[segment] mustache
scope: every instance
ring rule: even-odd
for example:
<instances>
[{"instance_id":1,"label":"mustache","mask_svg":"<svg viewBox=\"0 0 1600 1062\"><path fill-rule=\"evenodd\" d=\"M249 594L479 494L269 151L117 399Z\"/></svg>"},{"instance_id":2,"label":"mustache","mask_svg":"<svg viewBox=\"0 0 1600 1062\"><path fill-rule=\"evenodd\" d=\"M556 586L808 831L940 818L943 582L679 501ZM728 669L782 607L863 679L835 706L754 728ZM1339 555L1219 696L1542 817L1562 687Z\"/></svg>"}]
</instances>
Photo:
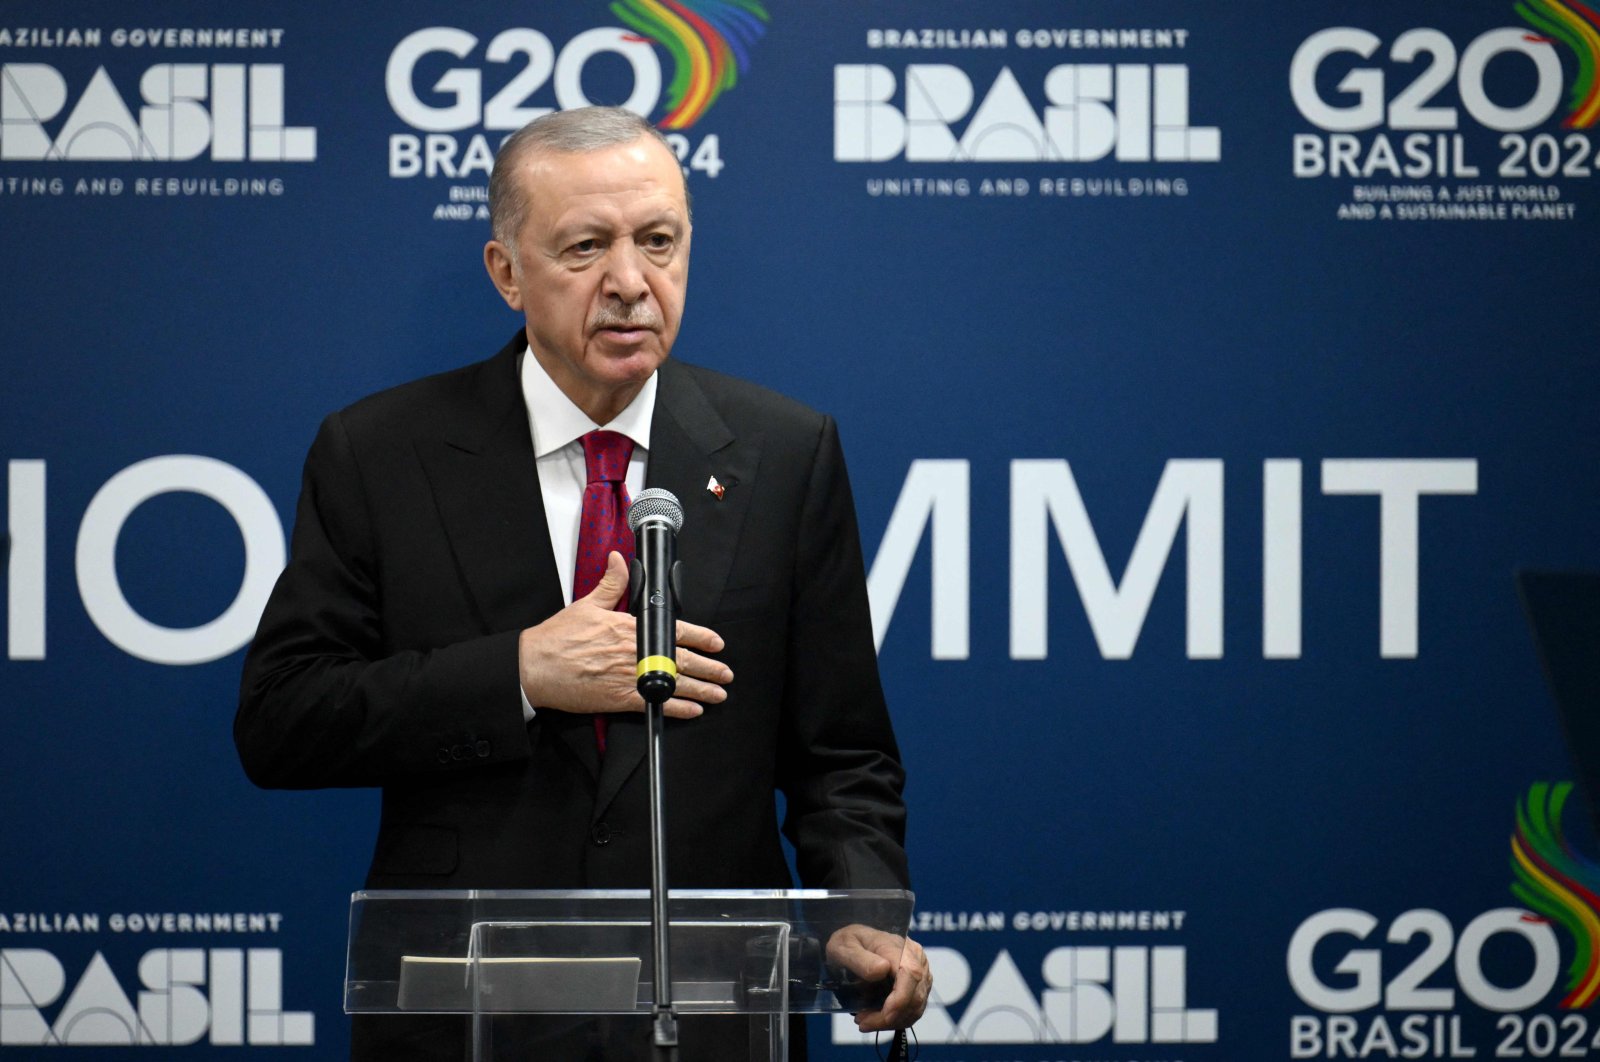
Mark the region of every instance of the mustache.
<instances>
[{"instance_id":1,"label":"mustache","mask_svg":"<svg viewBox=\"0 0 1600 1062\"><path fill-rule=\"evenodd\" d=\"M597 311L590 323L591 330L598 330L608 328L638 328L655 330L660 328L660 320L654 312L639 302L626 307L604 307Z\"/></svg>"}]
</instances>

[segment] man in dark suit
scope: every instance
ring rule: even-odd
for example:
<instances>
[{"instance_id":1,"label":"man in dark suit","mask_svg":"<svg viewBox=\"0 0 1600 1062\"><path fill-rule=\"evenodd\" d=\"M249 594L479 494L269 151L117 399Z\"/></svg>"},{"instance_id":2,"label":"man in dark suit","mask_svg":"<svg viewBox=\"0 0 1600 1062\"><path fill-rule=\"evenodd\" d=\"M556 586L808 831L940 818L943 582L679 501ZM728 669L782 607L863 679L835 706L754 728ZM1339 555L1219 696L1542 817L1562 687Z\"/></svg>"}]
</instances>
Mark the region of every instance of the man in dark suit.
<instances>
[{"instance_id":1,"label":"man in dark suit","mask_svg":"<svg viewBox=\"0 0 1600 1062\"><path fill-rule=\"evenodd\" d=\"M368 888L618 888L649 884L648 787L632 618L615 610L627 587L624 559L612 552L594 589L572 584L587 437L597 432L630 448L627 489L664 486L684 502L678 694L666 704L664 771L670 883L675 887L782 887L791 884L779 840L775 793L785 794L784 826L804 885L835 888L905 887L903 775L879 684L853 505L833 420L750 384L668 359L683 308L691 230L683 172L656 130L624 110L595 108L547 115L507 140L490 181L494 236L484 253L491 280L526 327L493 359L378 394L327 418L308 456L289 564L276 587L246 661L235 738L249 777L267 787L382 786L382 817ZM863 1030L906 1026L922 1012L931 980L916 943L864 940L834 956L867 978L895 978L888 1001L857 1019ZM357 1052L397 1057L357 1024Z\"/></svg>"}]
</instances>

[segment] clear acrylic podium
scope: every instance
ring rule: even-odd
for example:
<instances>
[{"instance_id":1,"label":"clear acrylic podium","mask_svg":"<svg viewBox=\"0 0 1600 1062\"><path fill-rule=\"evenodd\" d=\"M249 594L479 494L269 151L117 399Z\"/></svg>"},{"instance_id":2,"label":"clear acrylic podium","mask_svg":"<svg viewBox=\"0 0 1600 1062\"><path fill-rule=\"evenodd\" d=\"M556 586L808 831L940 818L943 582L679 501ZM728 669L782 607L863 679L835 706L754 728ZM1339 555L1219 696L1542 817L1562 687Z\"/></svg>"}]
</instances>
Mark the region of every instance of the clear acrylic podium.
<instances>
[{"instance_id":1,"label":"clear acrylic podium","mask_svg":"<svg viewBox=\"0 0 1600 1062\"><path fill-rule=\"evenodd\" d=\"M456 1014L470 1016L474 1057L485 1062L495 1057L495 1043L518 1035L508 1019L516 1015L637 1015L646 1020L654 1003L650 894L647 890L587 891L365 891L352 895L344 1009L351 1014ZM910 920L914 897L899 890L672 890L669 895L671 1001L678 1015L746 1015L750 1022L751 1062L787 1060L789 1015L868 1009L880 1001L888 985L865 984L837 961L845 949L864 941L897 960Z\"/></svg>"}]
</instances>

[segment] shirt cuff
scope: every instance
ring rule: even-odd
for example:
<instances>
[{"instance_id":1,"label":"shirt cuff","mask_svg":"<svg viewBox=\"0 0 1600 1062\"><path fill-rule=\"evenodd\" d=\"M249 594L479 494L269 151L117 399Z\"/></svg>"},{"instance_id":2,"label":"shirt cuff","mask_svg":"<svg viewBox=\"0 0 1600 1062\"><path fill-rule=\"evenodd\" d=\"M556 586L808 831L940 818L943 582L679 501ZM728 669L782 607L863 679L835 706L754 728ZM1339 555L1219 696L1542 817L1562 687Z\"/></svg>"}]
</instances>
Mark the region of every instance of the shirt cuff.
<instances>
[{"instance_id":1,"label":"shirt cuff","mask_svg":"<svg viewBox=\"0 0 1600 1062\"><path fill-rule=\"evenodd\" d=\"M519 682L519 694L521 701L524 723L530 722L536 717L536 711L529 701L524 690L521 687Z\"/></svg>"}]
</instances>

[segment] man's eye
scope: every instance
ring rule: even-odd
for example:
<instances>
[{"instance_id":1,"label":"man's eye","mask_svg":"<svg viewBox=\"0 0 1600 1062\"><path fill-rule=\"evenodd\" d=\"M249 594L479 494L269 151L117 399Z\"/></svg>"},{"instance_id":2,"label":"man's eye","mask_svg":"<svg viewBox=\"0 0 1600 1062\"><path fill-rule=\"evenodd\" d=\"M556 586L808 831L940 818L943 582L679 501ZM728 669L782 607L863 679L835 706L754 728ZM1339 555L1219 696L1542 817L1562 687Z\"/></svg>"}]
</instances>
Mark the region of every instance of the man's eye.
<instances>
[{"instance_id":1,"label":"man's eye","mask_svg":"<svg viewBox=\"0 0 1600 1062\"><path fill-rule=\"evenodd\" d=\"M577 242L573 245L572 250L581 254L586 254L595 251L599 246L599 242L594 239L586 239Z\"/></svg>"},{"instance_id":2,"label":"man's eye","mask_svg":"<svg viewBox=\"0 0 1600 1062\"><path fill-rule=\"evenodd\" d=\"M672 245L672 239L669 235L662 233L657 233L647 236L645 242L647 247L654 250L664 250L668 248Z\"/></svg>"}]
</instances>

